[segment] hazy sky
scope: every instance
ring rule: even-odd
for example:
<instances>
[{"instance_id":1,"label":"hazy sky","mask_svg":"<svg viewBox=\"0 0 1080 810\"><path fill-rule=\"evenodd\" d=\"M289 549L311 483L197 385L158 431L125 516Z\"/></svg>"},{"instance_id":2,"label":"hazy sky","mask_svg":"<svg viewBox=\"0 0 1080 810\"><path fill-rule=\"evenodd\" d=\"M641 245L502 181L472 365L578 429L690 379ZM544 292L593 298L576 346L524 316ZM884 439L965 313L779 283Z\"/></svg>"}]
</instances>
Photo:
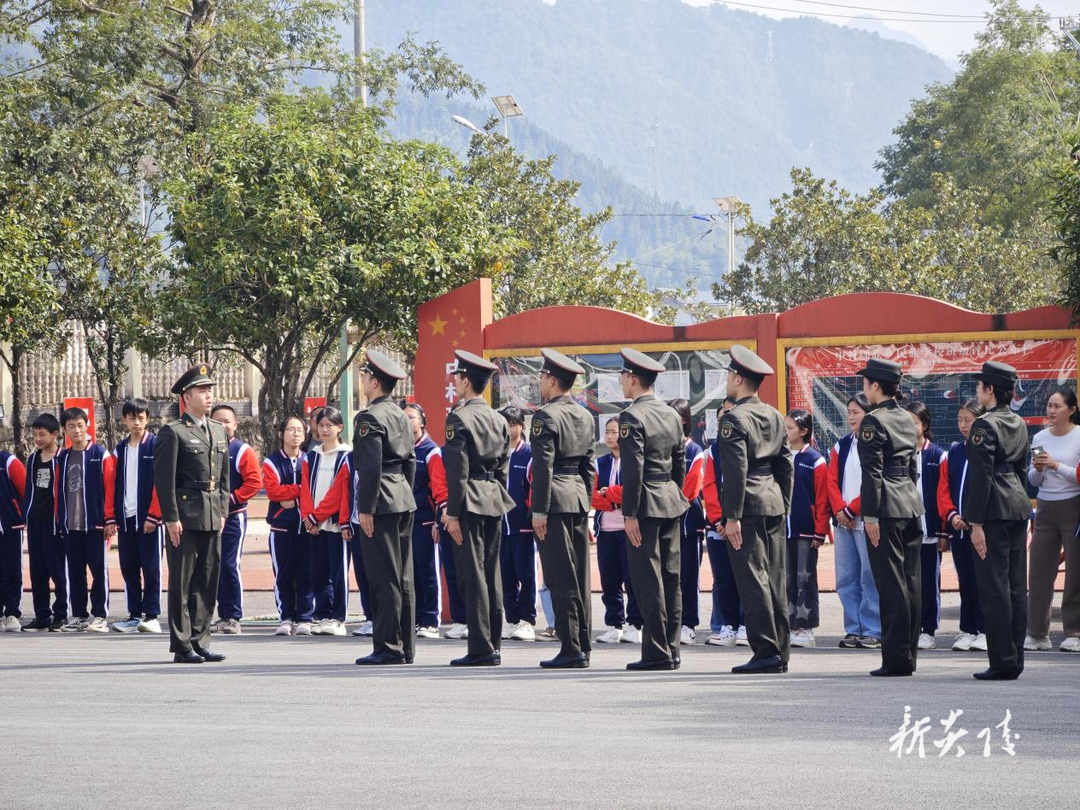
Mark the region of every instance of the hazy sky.
<instances>
[{"instance_id":1,"label":"hazy sky","mask_svg":"<svg viewBox=\"0 0 1080 810\"><path fill-rule=\"evenodd\" d=\"M729 7L779 18L803 15L820 16L821 20L846 25L855 16L870 15L880 18L889 27L909 34L917 39L930 51L951 62L973 47L975 34L981 29L982 23L976 19L971 22L944 22L931 17L922 17L911 12L940 15L973 15L985 13L992 5L986 0L831 0L827 3L809 2L802 0L747 0L744 4L728 3ZM1029 8L1038 5L1051 15L1080 15L1080 4L1075 0L1043 0L1037 3L1032 0L1022 0L1022 5ZM692 5L706 5L716 0L683 0ZM765 6L790 10L785 12L751 8L747 6Z\"/></svg>"}]
</instances>

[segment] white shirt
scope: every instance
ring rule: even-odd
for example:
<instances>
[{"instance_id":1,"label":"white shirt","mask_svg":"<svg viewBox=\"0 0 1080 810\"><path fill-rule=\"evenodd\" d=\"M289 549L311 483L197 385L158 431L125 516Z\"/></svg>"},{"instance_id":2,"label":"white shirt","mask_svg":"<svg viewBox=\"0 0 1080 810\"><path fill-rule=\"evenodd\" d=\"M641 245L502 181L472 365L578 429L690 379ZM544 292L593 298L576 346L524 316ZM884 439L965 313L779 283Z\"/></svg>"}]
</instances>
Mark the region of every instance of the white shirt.
<instances>
[{"instance_id":1,"label":"white shirt","mask_svg":"<svg viewBox=\"0 0 1080 810\"><path fill-rule=\"evenodd\" d=\"M923 458L922 449L926 448L925 442L923 447L916 451L917 467L917 473L916 486L921 496L923 491L922 487L923 463ZM928 536L925 511L920 517L920 524L923 535L923 544L937 544L937 538L933 536Z\"/></svg>"},{"instance_id":2,"label":"white shirt","mask_svg":"<svg viewBox=\"0 0 1080 810\"><path fill-rule=\"evenodd\" d=\"M128 443L125 454L124 512L124 518L136 517L137 511L138 483L138 466L141 447L141 443L133 447Z\"/></svg>"},{"instance_id":3,"label":"white shirt","mask_svg":"<svg viewBox=\"0 0 1080 810\"><path fill-rule=\"evenodd\" d=\"M1029 467L1028 474L1029 483L1038 488L1038 498L1047 501L1065 500L1080 495L1080 485L1077 481L1076 470L1080 460L1080 429L1074 426L1069 432L1062 436L1055 436L1048 428L1037 433L1031 443L1032 447L1042 447L1046 453L1058 462L1057 470L1048 469L1041 474L1033 465Z\"/></svg>"},{"instance_id":4,"label":"white shirt","mask_svg":"<svg viewBox=\"0 0 1080 810\"><path fill-rule=\"evenodd\" d=\"M600 530L607 532L621 531L625 530L625 520L621 508L610 511L602 511L600 515ZM609 479L605 486L611 486L618 483L621 466L619 457L613 457Z\"/></svg>"},{"instance_id":5,"label":"white shirt","mask_svg":"<svg viewBox=\"0 0 1080 810\"><path fill-rule=\"evenodd\" d=\"M843 484L841 494L844 502L849 504L861 495L862 478L861 465L857 447L857 438L853 437L845 463L844 470ZM855 530L862 531L863 522L861 518L856 517L855 524Z\"/></svg>"},{"instance_id":6,"label":"white shirt","mask_svg":"<svg viewBox=\"0 0 1080 810\"><path fill-rule=\"evenodd\" d=\"M324 452L322 445L314 448L318 458L315 474L315 490L313 500L316 509L321 503L333 484L338 451L344 449L341 445L331 451ZM340 532L341 528L339 524L333 522L330 518L326 518L317 526L321 530Z\"/></svg>"}]
</instances>

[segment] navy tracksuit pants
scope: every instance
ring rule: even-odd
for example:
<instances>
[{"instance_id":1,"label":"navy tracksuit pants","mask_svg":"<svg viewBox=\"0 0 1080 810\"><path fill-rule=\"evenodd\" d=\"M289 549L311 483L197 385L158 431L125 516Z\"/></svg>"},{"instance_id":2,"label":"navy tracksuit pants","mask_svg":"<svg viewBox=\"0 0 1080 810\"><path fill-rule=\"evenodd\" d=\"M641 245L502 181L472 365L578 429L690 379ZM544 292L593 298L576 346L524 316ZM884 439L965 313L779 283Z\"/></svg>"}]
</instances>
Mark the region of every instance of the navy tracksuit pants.
<instances>
[{"instance_id":1,"label":"navy tracksuit pants","mask_svg":"<svg viewBox=\"0 0 1080 810\"><path fill-rule=\"evenodd\" d=\"M275 578L275 595L280 621L290 621L295 623L312 622L314 607L311 572L313 538L305 532L300 534L290 532L270 531L269 546Z\"/></svg>"},{"instance_id":2,"label":"navy tracksuit pants","mask_svg":"<svg viewBox=\"0 0 1080 810\"><path fill-rule=\"evenodd\" d=\"M707 551L713 576L711 629L715 634L724 626L728 626L735 630L746 623L733 571L727 549L728 541L724 538L708 536L706 541Z\"/></svg>"},{"instance_id":3,"label":"navy tracksuit pants","mask_svg":"<svg viewBox=\"0 0 1080 810\"><path fill-rule=\"evenodd\" d=\"M441 609L441 585L439 561L441 543L435 543L432 534L433 522L414 523L412 533L413 563L413 581L415 604L415 617L417 626L438 628Z\"/></svg>"},{"instance_id":4,"label":"navy tracksuit pants","mask_svg":"<svg viewBox=\"0 0 1080 810\"><path fill-rule=\"evenodd\" d=\"M500 566L503 588L503 602L505 621L510 624L516 624L522 621L535 626L537 617L536 546L533 533L528 531L508 535L504 532L500 549Z\"/></svg>"},{"instance_id":5,"label":"navy tracksuit pants","mask_svg":"<svg viewBox=\"0 0 1080 810\"><path fill-rule=\"evenodd\" d=\"M639 629L643 626L644 622L635 599L631 582L627 553L627 539L625 531L599 531L597 538L597 560L602 592L602 601L605 607L605 625L612 627L623 627L626 622ZM623 593L624 586L626 591L625 611Z\"/></svg>"},{"instance_id":6,"label":"navy tracksuit pants","mask_svg":"<svg viewBox=\"0 0 1080 810\"><path fill-rule=\"evenodd\" d=\"M936 541L932 543L923 543L921 549L921 612L922 632L932 636L936 633L939 626L940 610L940 565L942 556Z\"/></svg>"},{"instance_id":7,"label":"navy tracksuit pants","mask_svg":"<svg viewBox=\"0 0 1080 810\"><path fill-rule=\"evenodd\" d=\"M128 615L135 618L155 618L161 614L161 565L164 536L163 528L159 527L150 533L144 533L136 517L126 517L118 534L119 564L124 578Z\"/></svg>"},{"instance_id":8,"label":"navy tracksuit pants","mask_svg":"<svg viewBox=\"0 0 1080 810\"><path fill-rule=\"evenodd\" d=\"M950 547L953 564L957 574L960 594L960 631L971 634L985 633L985 622L980 602L975 572L975 554L969 536L954 535L950 542Z\"/></svg>"},{"instance_id":9,"label":"navy tracksuit pants","mask_svg":"<svg viewBox=\"0 0 1080 810\"><path fill-rule=\"evenodd\" d=\"M361 607L366 621L374 622L374 604L371 594L370 582L364 565L360 539L361 533L359 523L351 523L353 540L350 542L354 576L360 596Z\"/></svg>"},{"instance_id":10,"label":"navy tracksuit pants","mask_svg":"<svg viewBox=\"0 0 1080 810\"><path fill-rule=\"evenodd\" d=\"M21 617L22 575L22 529L0 533L0 613L6 616Z\"/></svg>"},{"instance_id":11,"label":"navy tracksuit pants","mask_svg":"<svg viewBox=\"0 0 1080 810\"><path fill-rule=\"evenodd\" d=\"M67 561L71 615L80 618L98 617L107 619L109 603L108 568L106 561L106 547L103 532L99 530L80 532L69 531L64 536ZM92 584L89 589L90 611L87 611L87 569L92 577Z\"/></svg>"},{"instance_id":12,"label":"navy tracksuit pants","mask_svg":"<svg viewBox=\"0 0 1080 810\"><path fill-rule=\"evenodd\" d=\"M334 619L344 622L347 617L348 585L347 579L349 546L339 532L320 530L318 535L309 535L312 551L312 580L315 596L315 607L314 616L315 620Z\"/></svg>"},{"instance_id":13,"label":"navy tracksuit pants","mask_svg":"<svg viewBox=\"0 0 1080 810\"><path fill-rule=\"evenodd\" d=\"M459 587L452 547L454 542L450 535L440 527L440 543L441 547L440 560L443 567L451 617L451 622L457 624L467 624L466 607Z\"/></svg>"},{"instance_id":14,"label":"navy tracksuit pants","mask_svg":"<svg viewBox=\"0 0 1080 810\"><path fill-rule=\"evenodd\" d=\"M35 617L48 619L54 617L63 621L67 619L69 599L66 557L63 538L55 533L52 521L47 522L27 520L27 539L32 595ZM49 604L51 578L55 591L55 596L51 610Z\"/></svg>"},{"instance_id":15,"label":"navy tracksuit pants","mask_svg":"<svg viewBox=\"0 0 1080 810\"><path fill-rule=\"evenodd\" d=\"M221 560L217 610L219 618L240 620L243 616L242 602L243 598L243 587L241 577L241 556L247 528L247 512L238 512L228 515L221 537Z\"/></svg>"},{"instance_id":16,"label":"navy tracksuit pants","mask_svg":"<svg viewBox=\"0 0 1080 810\"><path fill-rule=\"evenodd\" d=\"M682 597L682 625L692 629L697 627L699 620L700 570L703 549L703 536L701 531L687 532L684 517L681 529L681 547L680 582Z\"/></svg>"}]
</instances>

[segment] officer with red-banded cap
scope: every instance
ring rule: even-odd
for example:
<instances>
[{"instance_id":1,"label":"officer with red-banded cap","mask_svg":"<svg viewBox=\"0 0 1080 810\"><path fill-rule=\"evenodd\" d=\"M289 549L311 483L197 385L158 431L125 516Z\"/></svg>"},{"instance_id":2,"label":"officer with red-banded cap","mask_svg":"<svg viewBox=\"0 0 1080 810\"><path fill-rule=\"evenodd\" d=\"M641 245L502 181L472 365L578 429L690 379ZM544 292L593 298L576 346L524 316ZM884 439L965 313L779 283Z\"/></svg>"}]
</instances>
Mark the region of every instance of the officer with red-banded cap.
<instances>
[{"instance_id":1,"label":"officer with red-banded cap","mask_svg":"<svg viewBox=\"0 0 1080 810\"><path fill-rule=\"evenodd\" d=\"M585 373L580 365L556 350L544 348L541 352L544 362L540 375L540 394L546 404L534 414L531 427L532 465L531 503L534 535L538 543L545 581L551 593L561 647L559 654L552 659L541 662L541 668L588 668L591 648L591 570L588 523L593 484L594 420L590 413L574 401L569 394L577 375Z\"/></svg>"},{"instance_id":2,"label":"officer with red-banded cap","mask_svg":"<svg viewBox=\"0 0 1080 810\"><path fill-rule=\"evenodd\" d=\"M460 589L465 602L468 630L468 654L451 662L451 666L497 666L501 664L502 592L499 559L502 516L516 505L507 490L510 456L509 435L506 420L490 407L482 395L497 367L492 363L470 352L457 349L453 383L459 403L446 419L443 457L447 480L447 503L442 522L453 541L452 551Z\"/></svg>"},{"instance_id":3,"label":"officer with red-banded cap","mask_svg":"<svg viewBox=\"0 0 1080 810\"><path fill-rule=\"evenodd\" d=\"M390 398L396 383L407 375L395 361L372 348L366 352L366 364L361 370L361 386L370 406L356 416L353 456L357 476L356 509L360 534L352 541L360 543L363 562L371 587L373 606L373 653L355 660L358 665L412 664L415 645L415 609L412 556L412 527L415 504L412 488L415 471L415 456L411 425L403 412Z\"/></svg>"},{"instance_id":4,"label":"officer with red-banded cap","mask_svg":"<svg viewBox=\"0 0 1080 810\"><path fill-rule=\"evenodd\" d=\"M786 536L785 515L789 512L794 473L793 457L788 444L784 419L778 410L760 400L756 393L766 377L774 373L772 368L748 348L735 344L729 351L727 394L735 399L735 405L720 418L718 438L723 480L721 503L729 556L746 619L747 637L754 654L748 663L731 668L734 674L787 672L789 653L789 627L785 564Z\"/></svg>"},{"instance_id":5,"label":"officer with red-banded cap","mask_svg":"<svg viewBox=\"0 0 1080 810\"><path fill-rule=\"evenodd\" d=\"M637 350L623 347L620 380L624 397L633 401L619 416L619 443L623 497L622 508L628 542L628 563L635 596L644 622L641 633L641 659L626 666L635 671L670 670L680 667L681 596L680 577L681 568L680 521L690 504L681 492L686 473L685 442L681 420L677 412L653 394L653 385L665 366Z\"/></svg>"}]
</instances>

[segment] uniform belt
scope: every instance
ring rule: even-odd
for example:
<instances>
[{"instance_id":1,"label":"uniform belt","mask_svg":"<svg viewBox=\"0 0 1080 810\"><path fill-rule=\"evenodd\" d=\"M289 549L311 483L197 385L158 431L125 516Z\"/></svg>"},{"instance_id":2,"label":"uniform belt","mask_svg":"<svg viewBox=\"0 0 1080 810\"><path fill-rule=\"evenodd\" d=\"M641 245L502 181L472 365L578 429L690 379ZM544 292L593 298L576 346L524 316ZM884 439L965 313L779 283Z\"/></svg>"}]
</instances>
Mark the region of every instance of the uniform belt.
<instances>
[{"instance_id":1,"label":"uniform belt","mask_svg":"<svg viewBox=\"0 0 1080 810\"><path fill-rule=\"evenodd\" d=\"M1016 472L1015 467L1011 464L995 464L993 470L994 474L1015 474Z\"/></svg>"},{"instance_id":2,"label":"uniform belt","mask_svg":"<svg viewBox=\"0 0 1080 810\"><path fill-rule=\"evenodd\" d=\"M772 471L771 464L765 463L767 464L758 464L748 467L747 476L750 477L757 477L772 476Z\"/></svg>"},{"instance_id":3,"label":"uniform belt","mask_svg":"<svg viewBox=\"0 0 1080 810\"><path fill-rule=\"evenodd\" d=\"M580 473L580 466L576 464L573 465L561 464L554 467L555 474L576 475Z\"/></svg>"},{"instance_id":4,"label":"uniform belt","mask_svg":"<svg viewBox=\"0 0 1080 810\"><path fill-rule=\"evenodd\" d=\"M643 477L644 482L664 482L672 480L670 471L666 472L655 472L645 473Z\"/></svg>"},{"instance_id":5,"label":"uniform belt","mask_svg":"<svg viewBox=\"0 0 1080 810\"><path fill-rule=\"evenodd\" d=\"M396 461L383 464L382 469L382 473L384 474L403 473L403 465L401 461Z\"/></svg>"},{"instance_id":6,"label":"uniform belt","mask_svg":"<svg viewBox=\"0 0 1080 810\"><path fill-rule=\"evenodd\" d=\"M882 473L884 477L910 477L910 467L903 465L889 465L884 467Z\"/></svg>"},{"instance_id":7,"label":"uniform belt","mask_svg":"<svg viewBox=\"0 0 1080 810\"><path fill-rule=\"evenodd\" d=\"M469 475L469 480L486 481L495 481L495 475L494 471L488 470L481 470L479 471L471 471Z\"/></svg>"},{"instance_id":8,"label":"uniform belt","mask_svg":"<svg viewBox=\"0 0 1080 810\"><path fill-rule=\"evenodd\" d=\"M203 482L190 481L175 485L177 490L184 489L211 492L215 492L217 489L217 485L215 481Z\"/></svg>"}]
</instances>

